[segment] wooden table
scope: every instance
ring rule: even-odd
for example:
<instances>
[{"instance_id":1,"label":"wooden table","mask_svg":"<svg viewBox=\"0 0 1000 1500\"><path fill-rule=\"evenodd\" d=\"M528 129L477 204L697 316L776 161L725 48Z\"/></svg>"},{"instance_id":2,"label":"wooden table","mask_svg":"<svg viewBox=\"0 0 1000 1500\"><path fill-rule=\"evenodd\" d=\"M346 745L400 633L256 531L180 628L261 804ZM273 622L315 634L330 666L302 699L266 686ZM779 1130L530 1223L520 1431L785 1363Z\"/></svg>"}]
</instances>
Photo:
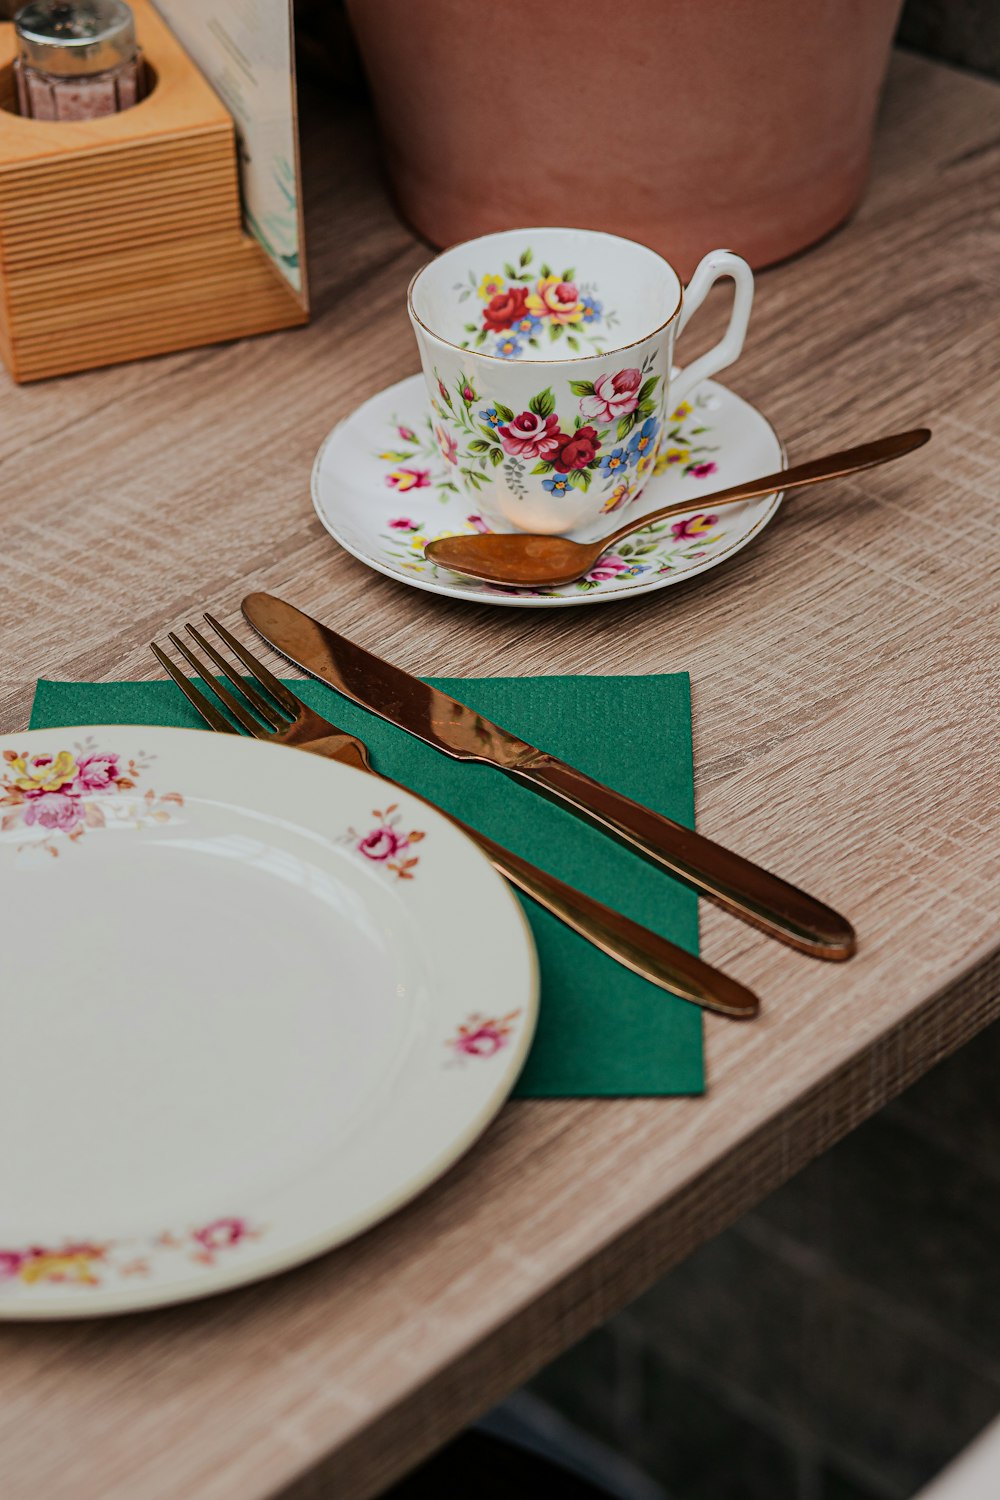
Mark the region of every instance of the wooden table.
<instances>
[{"instance_id":1,"label":"wooden table","mask_svg":"<svg viewBox=\"0 0 1000 1500\"><path fill-rule=\"evenodd\" d=\"M996 220L1000 88L900 55L894 64L869 195L853 223L811 253L762 276L748 352L730 379L774 421L795 458L929 420L935 441L915 459L794 497L756 544L706 577L627 604L554 613L509 612L435 600L375 575L333 546L308 501L309 464L326 430L363 398L417 367L402 302L407 279L427 253L395 218L377 181L367 118L317 121L306 138L315 319L309 329L0 394L2 728L25 726L35 677L155 677L146 642L209 607L231 624L249 587L279 592L417 672L692 672L699 826L821 894L856 920L863 947L849 966L820 965L769 942L708 907L703 911L704 954L760 990L766 1009L756 1024L707 1019L707 1099L517 1102L436 1189L358 1242L284 1277L200 1304L97 1324L8 1326L0 1334L0 1470L4 1500L256 1500L267 1495L369 1497L887 1101L998 1014L996 631L1000 279Z\"/></svg>"}]
</instances>

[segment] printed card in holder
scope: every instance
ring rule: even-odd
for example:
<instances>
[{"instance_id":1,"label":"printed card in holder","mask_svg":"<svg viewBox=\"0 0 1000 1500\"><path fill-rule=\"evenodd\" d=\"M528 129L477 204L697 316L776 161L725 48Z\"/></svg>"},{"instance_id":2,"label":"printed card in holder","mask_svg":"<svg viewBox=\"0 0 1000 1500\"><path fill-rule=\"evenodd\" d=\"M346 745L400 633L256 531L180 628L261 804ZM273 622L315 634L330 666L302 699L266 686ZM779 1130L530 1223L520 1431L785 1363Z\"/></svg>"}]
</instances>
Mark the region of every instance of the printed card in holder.
<instances>
[{"instance_id":1,"label":"printed card in holder","mask_svg":"<svg viewBox=\"0 0 1000 1500\"><path fill-rule=\"evenodd\" d=\"M257 239L300 300L304 311L308 310L300 181L292 0L273 0L264 6L257 0L155 0L157 8L232 115L238 140L240 184L245 226Z\"/></svg>"}]
</instances>

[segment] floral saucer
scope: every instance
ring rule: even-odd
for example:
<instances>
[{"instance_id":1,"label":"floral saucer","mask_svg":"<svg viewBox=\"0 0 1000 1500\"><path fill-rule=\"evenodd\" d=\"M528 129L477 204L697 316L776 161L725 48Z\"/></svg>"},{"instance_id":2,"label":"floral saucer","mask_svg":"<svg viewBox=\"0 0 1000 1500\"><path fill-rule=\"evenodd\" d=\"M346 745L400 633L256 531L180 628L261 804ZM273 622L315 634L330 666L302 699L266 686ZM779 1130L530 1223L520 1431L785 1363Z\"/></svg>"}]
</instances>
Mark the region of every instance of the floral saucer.
<instances>
[{"instance_id":1,"label":"floral saucer","mask_svg":"<svg viewBox=\"0 0 1000 1500\"><path fill-rule=\"evenodd\" d=\"M312 473L312 498L321 522L340 545L370 567L403 583L449 597L512 607L562 607L648 593L708 570L743 548L774 517L781 493L717 510L699 509L699 496L785 466L784 448L769 423L754 407L715 381L706 381L669 418L654 454L638 455L610 495L600 524L570 534L586 541L622 523L633 505L639 515L691 497L691 515L639 531L601 558L587 577L559 589L510 589L466 579L428 561L423 554L426 543L440 536L505 529L483 517L476 503L477 473L473 460L463 465L453 441L438 442L422 376L414 375L376 394L331 431L317 454ZM492 425L490 413L470 388L457 398L465 402L468 422Z\"/></svg>"}]
</instances>

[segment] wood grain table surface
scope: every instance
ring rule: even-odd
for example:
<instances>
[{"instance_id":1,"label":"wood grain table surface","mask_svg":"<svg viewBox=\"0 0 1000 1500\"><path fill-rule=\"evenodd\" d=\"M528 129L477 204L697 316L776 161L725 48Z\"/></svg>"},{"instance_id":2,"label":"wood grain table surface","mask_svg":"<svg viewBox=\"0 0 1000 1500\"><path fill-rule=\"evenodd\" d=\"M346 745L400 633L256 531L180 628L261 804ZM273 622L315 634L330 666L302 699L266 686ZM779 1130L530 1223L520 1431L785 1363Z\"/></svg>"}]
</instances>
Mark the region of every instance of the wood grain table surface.
<instances>
[{"instance_id":1,"label":"wood grain table surface","mask_svg":"<svg viewBox=\"0 0 1000 1500\"><path fill-rule=\"evenodd\" d=\"M92 1323L2 1326L0 1333L0 1492L9 1500L218 1500L371 1496L888 1100L1000 1012L997 827L998 485L1000 478L1000 88L902 54L894 60L867 198L851 224L809 253L761 275L747 352L726 380L775 422L793 460L907 426L931 423L934 442L906 462L798 494L752 546L707 576L628 603L550 613L500 610L435 599L374 574L336 548L314 517L307 492L311 459L329 427L369 395L418 367L403 307L406 282L428 252L397 219L382 189L366 116L316 114L304 138L315 320L308 329L23 388L0 384L0 728L24 728L36 677L109 679L159 676L145 643L208 608L232 625L248 588L276 591L417 673L692 673L698 825L827 899L857 922L861 952L845 967L802 958L703 906L703 953L760 991L764 1014L751 1025L706 1020L709 1091L704 1099L516 1102L435 1189L357 1242L283 1277L188 1307Z\"/></svg>"}]
</instances>

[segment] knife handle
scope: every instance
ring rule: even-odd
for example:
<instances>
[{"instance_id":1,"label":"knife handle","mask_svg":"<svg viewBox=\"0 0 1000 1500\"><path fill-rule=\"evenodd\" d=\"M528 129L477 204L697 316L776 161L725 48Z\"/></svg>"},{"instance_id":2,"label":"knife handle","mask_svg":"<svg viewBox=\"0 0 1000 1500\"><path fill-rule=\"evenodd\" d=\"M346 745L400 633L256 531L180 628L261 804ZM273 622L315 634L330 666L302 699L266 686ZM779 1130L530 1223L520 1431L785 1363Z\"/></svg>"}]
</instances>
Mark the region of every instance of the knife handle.
<instances>
[{"instance_id":1,"label":"knife handle","mask_svg":"<svg viewBox=\"0 0 1000 1500\"><path fill-rule=\"evenodd\" d=\"M709 839L607 787L554 757L542 755L533 761L509 768L510 774L565 805L727 911L802 952L825 959L844 960L855 951L856 940L852 925L834 910L748 860Z\"/></svg>"},{"instance_id":2,"label":"knife handle","mask_svg":"<svg viewBox=\"0 0 1000 1500\"><path fill-rule=\"evenodd\" d=\"M481 847L497 870L514 885L603 952L660 988L702 1007L731 1017L748 1018L758 1014L758 997L746 987L675 944L527 862L452 815L445 814Z\"/></svg>"}]
</instances>

